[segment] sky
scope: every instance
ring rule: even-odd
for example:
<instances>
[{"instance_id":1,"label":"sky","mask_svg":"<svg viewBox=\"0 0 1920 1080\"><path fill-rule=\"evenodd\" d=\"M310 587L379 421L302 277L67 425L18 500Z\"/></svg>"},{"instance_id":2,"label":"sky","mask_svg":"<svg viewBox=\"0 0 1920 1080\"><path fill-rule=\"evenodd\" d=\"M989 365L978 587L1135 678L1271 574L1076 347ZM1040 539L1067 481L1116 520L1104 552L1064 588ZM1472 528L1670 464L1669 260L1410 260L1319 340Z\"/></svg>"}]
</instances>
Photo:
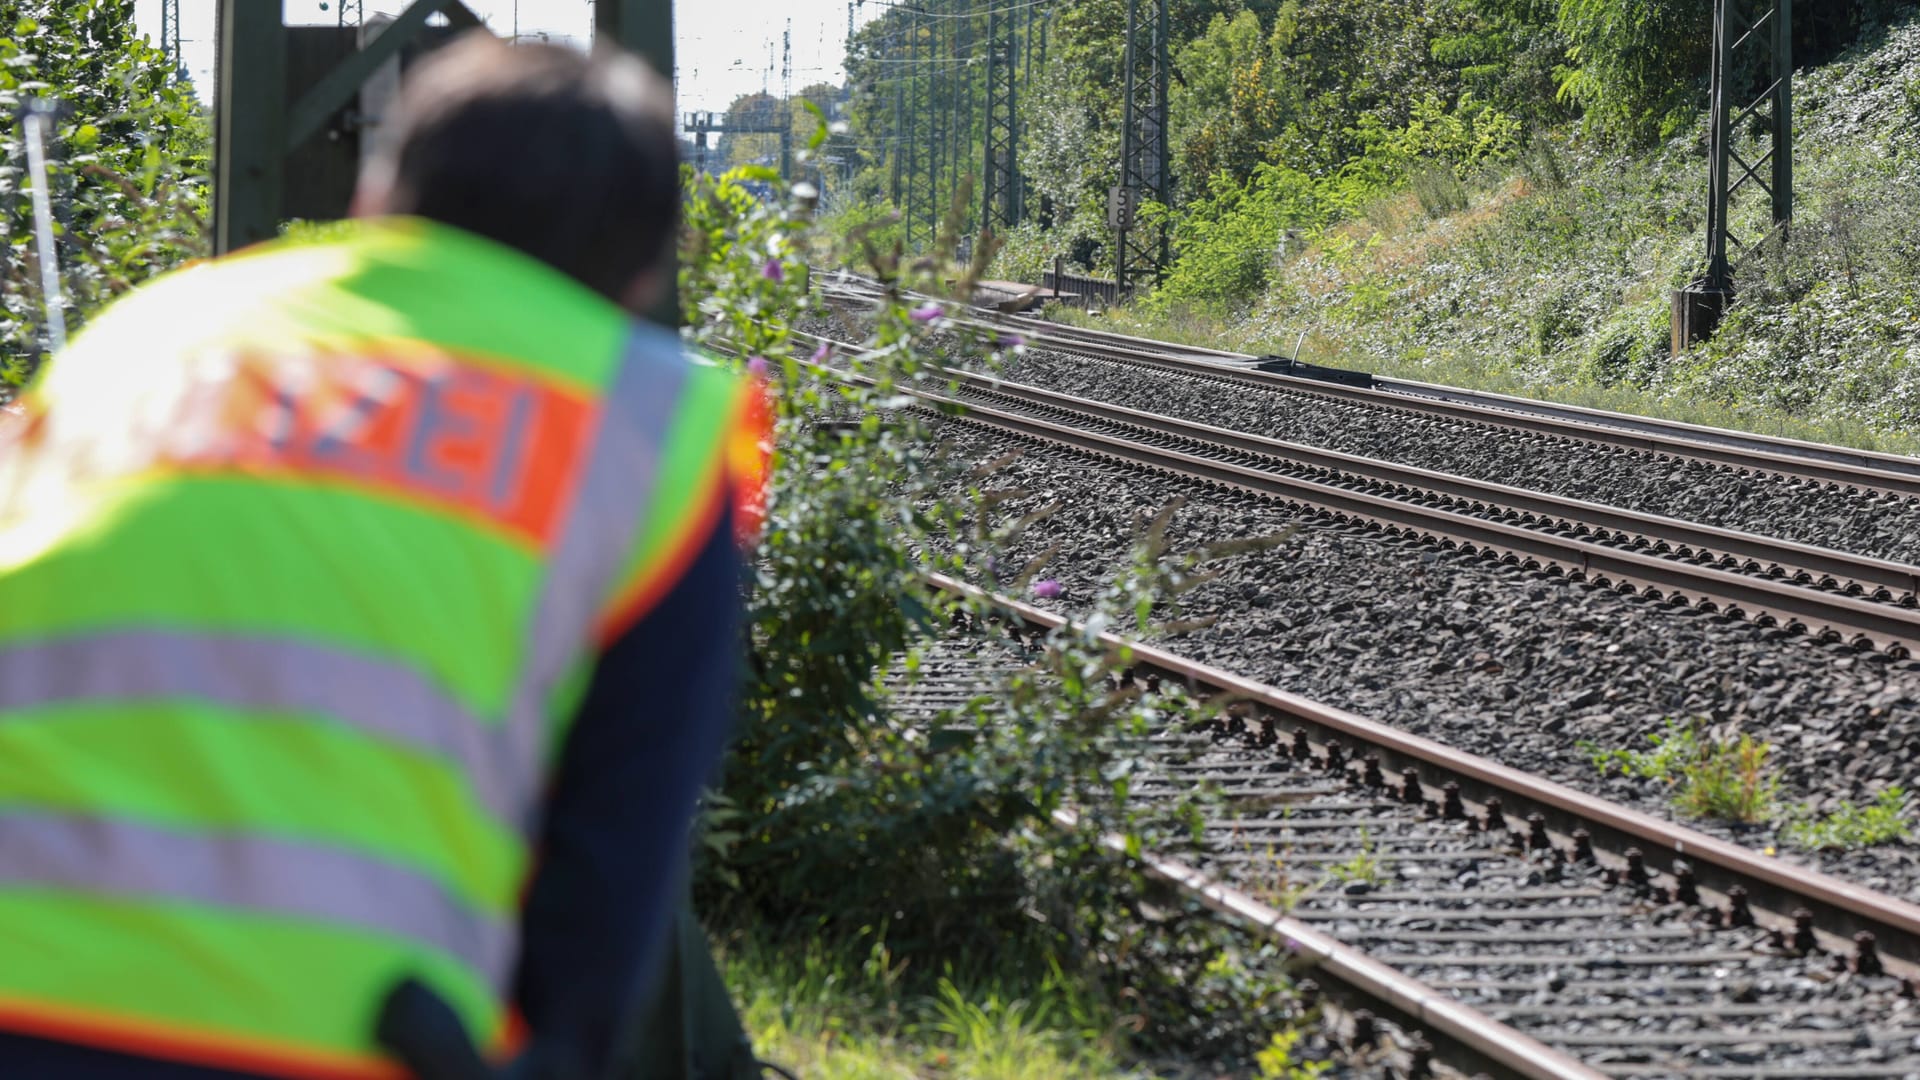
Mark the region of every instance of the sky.
<instances>
[{"instance_id":1,"label":"sky","mask_svg":"<svg viewBox=\"0 0 1920 1080\"><path fill-rule=\"evenodd\" d=\"M675 0L677 84L681 111L723 110L739 95L780 88L781 36L791 21L794 90L816 82L840 83L844 76L842 67L849 12L848 0ZM466 0L468 6L498 34L513 34L517 9L519 34L585 45L591 26L591 0ZM216 0L181 0L183 49L188 70L205 98L211 95ZM282 0L288 24L336 22L334 0ZM136 0L136 17L141 29L158 42L161 0ZM854 0L854 17L859 25L879 16L890 0ZM362 0L366 15L404 11L406 0Z\"/></svg>"}]
</instances>

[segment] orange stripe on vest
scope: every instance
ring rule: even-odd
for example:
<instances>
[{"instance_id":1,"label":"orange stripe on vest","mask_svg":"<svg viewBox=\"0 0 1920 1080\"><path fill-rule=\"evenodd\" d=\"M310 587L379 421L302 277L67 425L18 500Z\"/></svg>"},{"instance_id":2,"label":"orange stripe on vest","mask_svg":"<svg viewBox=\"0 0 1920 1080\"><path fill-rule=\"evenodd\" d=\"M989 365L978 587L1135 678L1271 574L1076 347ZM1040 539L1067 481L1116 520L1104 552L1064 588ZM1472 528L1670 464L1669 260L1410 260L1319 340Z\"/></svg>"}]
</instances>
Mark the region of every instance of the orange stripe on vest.
<instances>
[{"instance_id":1,"label":"orange stripe on vest","mask_svg":"<svg viewBox=\"0 0 1920 1080\"><path fill-rule=\"evenodd\" d=\"M598 403L552 383L446 359L401 362L332 356L318 361L252 365L247 378L208 387L201 401L188 404L183 436L168 457L181 467L348 481L398 498L480 519L543 548L554 541L601 415Z\"/></svg>"},{"instance_id":2,"label":"orange stripe on vest","mask_svg":"<svg viewBox=\"0 0 1920 1080\"><path fill-rule=\"evenodd\" d=\"M62 1005L0 997L0 1029L49 1040L88 1046L134 1056L294 1080L408 1080L409 1072L384 1058L285 1045L251 1037L182 1027L137 1017L102 1013Z\"/></svg>"}]
</instances>

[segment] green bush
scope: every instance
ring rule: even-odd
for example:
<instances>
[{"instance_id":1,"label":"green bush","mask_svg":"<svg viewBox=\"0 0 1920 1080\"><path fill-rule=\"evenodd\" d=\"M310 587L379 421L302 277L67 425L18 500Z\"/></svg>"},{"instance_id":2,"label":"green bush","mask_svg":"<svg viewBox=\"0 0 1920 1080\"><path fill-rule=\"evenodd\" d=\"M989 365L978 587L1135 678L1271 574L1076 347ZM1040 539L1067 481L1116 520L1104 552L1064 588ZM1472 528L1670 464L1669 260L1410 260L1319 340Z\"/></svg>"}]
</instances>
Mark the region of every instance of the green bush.
<instances>
[{"instance_id":1,"label":"green bush","mask_svg":"<svg viewBox=\"0 0 1920 1080\"><path fill-rule=\"evenodd\" d=\"M1884 790L1869 804L1860 807L1848 800L1841 801L1834 810L1823 816L1815 816L1800 808L1795 808L1795 818L1783 829L1783 836L1790 843L1807 850L1846 850L1910 839L1913 826L1911 802L1906 790L1897 785Z\"/></svg>"},{"instance_id":2,"label":"green bush","mask_svg":"<svg viewBox=\"0 0 1920 1080\"><path fill-rule=\"evenodd\" d=\"M1173 242L1179 257L1155 293L1156 303L1183 300L1226 301L1251 295L1264 287L1281 258L1281 246L1289 230L1312 233L1332 217L1318 185L1307 175L1264 163L1256 168L1251 180L1243 184L1222 171L1209 180L1207 198L1189 205L1173 224Z\"/></svg>"},{"instance_id":3,"label":"green bush","mask_svg":"<svg viewBox=\"0 0 1920 1080\"><path fill-rule=\"evenodd\" d=\"M1578 745L1602 774L1614 773L1659 781L1672 787L1675 807L1689 816L1718 818L1735 822L1758 823L1771 819L1777 810L1778 778L1768 761L1773 747L1743 732L1736 738L1715 738L1698 722L1669 721L1664 734L1649 735L1653 748L1647 751L1601 747L1585 740Z\"/></svg>"},{"instance_id":4,"label":"green bush","mask_svg":"<svg viewBox=\"0 0 1920 1080\"><path fill-rule=\"evenodd\" d=\"M70 331L99 306L152 275L205 252L209 128L190 87L178 81L161 53L135 34L133 0L0 0L0 193L0 248L7 255L0 273L0 401L26 380L38 362L44 319L22 129L12 118L28 97L53 98L64 105L53 149L62 160L51 177L50 190L61 224L57 246L65 288L65 310Z\"/></svg>"},{"instance_id":5,"label":"green bush","mask_svg":"<svg viewBox=\"0 0 1920 1080\"><path fill-rule=\"evenodd\" d=\"M1623 307L1593 335L1587 348L1587 374L1595 383L1605 386L1628 384L1647 386L1655 378L1670 349L1670 304L1657 300L1638 307Z\"/></svg>"},{"instance_id":6,"label":"green bush","mask_svg":"<svg viewBox=\"0 0 1920 1080\"><path fill-rule=\"evenodd\" d=\"M919 579L928 569L997 581L992 556L1010 545L1025 522L996 522L990 496L957 499L947 492L958 476L938 452L934 418L907 409L899 391L914 382L940 384L941 343L988 352L941 308L893 291L873 314L857 351L815 368L788 328L811 305L794 257L811 243L805 218L746 198L740 173L696 182L687 208L681 294L694 338L768 361L778 440L750 604L751 662L744 689L745 728L729 756L709 824L699 898L714 919L793 927L797 935L839 938L883 928L893 954L929 976L967 956L1001 951L1087 979L1141 1016L1141 1041L1246 1058L1269 1037L1284 1006L1269 975L1222 983L1204 974L1233 945L1205 913L1162 899L1166 918L1150 921L1138 866L1099 847L1100 832L1122 836L1131 851L1192 836L1199 804L1193 798L1148 807L1128 798L1148 733L1163 720L1169 703L1112 682L1126 656L1109 654L1087 630L1064 630L1016 651L1029 665L991 676L981 695L922 724L892 714L882 675L913 679L926 638L961 618L989 638L983 649L1010 648L985 605L932 594ZM1179 579L1151 550L1099 603L1090 623L1134 626ZM866 262L888 287L941 291L950 267L945 257L914 259L853 229L839 257ZM1047 825L1053 812L1071 806L1086 826L1064 834ZM981 265L956 271L962 296ZM1013 586L1038 568L1013 572Z\"/></svg>"}]
</instances>

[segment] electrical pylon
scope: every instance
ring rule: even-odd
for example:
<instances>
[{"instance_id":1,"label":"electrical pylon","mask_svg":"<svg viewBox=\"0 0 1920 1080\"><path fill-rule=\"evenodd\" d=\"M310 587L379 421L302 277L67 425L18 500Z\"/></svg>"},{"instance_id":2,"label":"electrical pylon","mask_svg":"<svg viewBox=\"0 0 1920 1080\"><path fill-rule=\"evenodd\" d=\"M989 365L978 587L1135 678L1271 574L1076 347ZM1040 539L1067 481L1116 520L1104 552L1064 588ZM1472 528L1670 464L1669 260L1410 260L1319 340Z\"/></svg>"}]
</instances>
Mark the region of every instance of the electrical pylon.
<instances>
[{"instance_id":1,"label":"electrical pylon","mask_svg":"<svg viewBox=\"0 0 1920 1080\"><path fill-rule=\"evenodd\" d=\"M1169 238L1164 221L1149 228L1136 221L1140 203L1149 198L1163 205L1169 203L1168 141L1169 21L1167 0L1127 0L1122 150L1120 183L1109 193L1110 224L1116 232L1116 281L1123 292L1141 282L1157 280L1168 260Z\"/></svg>"},{"instance_id":2,"label":"electrical pylon","mask_svg":"<svg viewBox=\"0 0 1920 1080\"><path fill-rule=\"evenodd\" d=\"M986 105L982 191L982 227L1003 238L1019 220L1019 189L1017 111L1016 104L1019 43L1018 22L1014 14L999 4L999 0L987 0L996 5L989 9L986 86Z\"/></svg>"},{"instance_id":3,"label":"electrical pylon","mask_svg":"<svg viewBox=\"0 0 1920 1080\"><path fill-rule=\"evenodd\" d=\"M1677 354L1711 336L1734 296L1736 266L1772 237L1785 234L1793 214L1792 70L1792 0L1715 0L1710 120L1706 274L1672 296L1672 351ZM1743 238L1734 231L1731 221L1744 193L1765 196L1773 226L1757 238ZM1744 156L1735 145L1742 131L1750 131L1757 136L1757 145Z\"/></svg>"},{"instance_id":4,"label":"electrical pylon","mask_svg":"<svg viewBox=\"0 0 1920 1080\"><path fill-rule=\"evenodd\" d=\"M180 15L180 0L161 0L161 51L167 58L170 70L178 77L185 71L182 43Z\"/></svg>"}]
</instances>

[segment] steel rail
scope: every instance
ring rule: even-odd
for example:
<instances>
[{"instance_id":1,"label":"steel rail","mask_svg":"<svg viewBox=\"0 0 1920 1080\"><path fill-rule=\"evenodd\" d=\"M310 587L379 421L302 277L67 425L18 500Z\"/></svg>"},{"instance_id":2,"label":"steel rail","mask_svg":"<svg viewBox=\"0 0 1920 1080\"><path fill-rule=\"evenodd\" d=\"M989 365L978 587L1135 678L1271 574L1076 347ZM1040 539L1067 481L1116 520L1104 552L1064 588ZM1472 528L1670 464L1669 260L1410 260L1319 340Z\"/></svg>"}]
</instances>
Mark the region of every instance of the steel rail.
<instances>
[{"instance_id":1,"label":"steel rail","mask_svg":"<svg viewBox=\"0 0 1920 1080\"><path fill-rule=\"evenodd\" d=\"M1644 538L1660 553L1702 562L1711 557L1727 570L1728 559L1744 563L1738 568L1780 578L1800 576L1825 588L1876 594L1874 599L1914 606L1920 595L1920 566L1598 504L1199 423L1066 394L964 370L943 367L940 371L958 386L1063 412L1087 414L1106 422L1290 462L1300 466L1357 476L1404 489L1396 497L1413 499L1429 493L1535 516L1604 542L1608 533ZM796 332L794 336L848 350L855 346L810 333Z\"/></svg>"},{"instance_id":2,"label":"steel rail","mask_svg":"<svg viewBox=\"0 0 1920 1080\"><path fill-rule=\"evenodd\" d=\"M1593 503L1192 422L961 371L946 372L961 386L1059 411L1082 413L1108 422L1354 476L1407 489L1401 497L1412 498L1429 493L1543 517L1551 523L1581 530L1623 534L1670 546L1677 557L1701 560L1709 556L1743 560L1747 570L1764 570L1776 577L1804 573L1810 581L1827 576L1826 588L1857 584L1862 592L1879 590L1881 601L1920 597L1920 567L1816 546Z\"/></svg>"},{"instance_id":3,"label":"steel rail","mask_svg":"<svg viewBox=\"0 0 1920 1080\"><path fill-rule=\"evenodd\" d=\"M1527 413L1583 425L1622 429L1755 452L1828 462L1846 467L1880 470L1920 477L1920 458L1633 414L1610 411L1396 377L1372 375L1375 387L1389 393L1440 400L1506 412ZM1250 354L1162 341L1093 328L1045 323L1041 338L1080 337L1144 351L1215 359L1224 364L1253 365L1262 359ZM1032 329L1033 321L1014 320L1012 324Z\"/></svg>"},{"instance_id":4,"label":"steel rail","mask_svg":"<svg viewBox=\"0 0 1920 1080\"><path fill-rule=\"evenodd\" d=\"M932 406L950 409L959 423L978 423L1143 467L1268 496L1456 548L1468 554L1484 554L1676 604L1685 603L1834 636L1859 648L1877 647L1908 656L1920 651L1920 611L1635 552L1352 490L1335 485L1214 460L995 409L921 389L901 387L903 392Z\"/></svg>"},{"instance_id":5,"label":"steel rail","mask_svg":"<svg viewBox=\"0 0 1920 1080\"><path fill-rule=\"evenodd\" d=\"M1373 390L1255 369L1256 357L1072 328L1063 333L1053 326L1038 327L1033 321L979 315L996 329L1019 328L1036 341L1060 351L1149 366L1287 393L1298 393L1343 402L1430 415L1455 421L1518 429L1532 433L1699 460L1726 467L1814 480L1834 485L1920 497L1920 460L1662 421L1445 388L1394 380L1378 380Z\"/></svg>"},{"instance_id":6,"label":"steel rail","mask_svg":"<svg viewBox=\"0 0 1920 1080\"><path fill-rule=\"evenodd\" d=\"M1749 912L1755 924L1790 936L1807 922L1823 950L1839 956L1864 947L1905 978L1920 974L1920 906L1774 858L1457 749L1149 645L1103 631L1098 639L1141 671L1185 687L1197 696L1225 698L1252 711L1255 722L1293 728L1296 757L1303 744L1323 754L1332 748L1343 773L1362 771L1379 787L1389 773L1401 776L1400 797L1413 801L1455 784L1463 806L1486 816L1488 828L1508 828L1507 815L1523 821L1569 858L1581 859L1581 841L1591 845L1594 858L1628 876L1645 873L1647 882L1681 894L1691 885L1703 906L1720 906L1727 925L1743 924ZM1010 598L994 596L991 602L1025 624L1049 631L1069 624L1065 617ZM981 589L932 573L926 578L936 589L986 598ZM1663 872L1649 863L1664 858L1682 873Z\"/></svg>"},{"instance_id":7,"label":"steel rail","mask_svg":"<svg viewBox=\"0 0 1920 1080\"><path fill-rule=\"evenodd\" d=\"M1505 1076L1562 1080L1598 1080L1605 1075L1517 1030L1507 1026L1308 924L1293 918L1250 895L1181 862L1144 851L1137 856L1150 875L1189 894L1210 909L1236 920L1262 935L1286 944L1290 952L1310 963L1315 974L1336 980L1349 990L1393 1015L1404 1027L1455 1049L1454 1062ZM1106 834L1101 843L1119 856L1129 854L1125 838ZM1053 822L1068 829L1079 827L1078 818L1069 810L1054 811Z\"/></svg>"},{"instance_id":8,"label":"steel rail","mask_svg":"<svg viewBox=\"0 0 1920 1080\"><path fill-rule=\"evenodd\" d=\"M1296 919L1249 894L1177 860L1150 851L1131 853L1123 837L1106 833L1100 843L1116 855L1137 857L1150 876L1169 884L1257 934L1285 944L1291 953L1309 962L1316 977L1333 980L1344 998L1359 998L1430 1040L1453 1051L1445 1056L1454 1064L1500 1076L1542 1080L1600 1080L1605 1075L1569 1056L1458 1001L1304 921ZM1068 624L1064 618L936 573L924 577L933 588L986 602L1030 626L1048 631ZM1156 667L1175 658L1104 632L1098 638L1108 648L1131 651L1142 662ZM1082 828L1080 818L1069 808L1052 812L1053 824L1066 829ZM1196 667L1180 675L1199 677L1205 669Z\"/></svg>"},{"instance_id":9,"label":"steel rail","mask_svg":"<svg viewBox=\"0 0 1920 1080\"><path fill-rule=\"evenodd\" d=\"M1615 427L1670 435L1675 438L1803 459L1824 461L1848 467L1878 470L1920 477L1920 458L1777 436L1770 436L1724 428L1607 411L1400 378L1375 376L1375 385L1393 393L1446 400L1503 411L1522 412L1560 418L1576 424Z\"/></svg>"},{"instance_id":10,"label":"steel rail","mask_svg":"<svg viewBox=\"0 0 1920 1080\"><path fill-rule=\"evenodd\" d=\"M1920 457L1880 452L1592 408L1400 378L1370 375L1376 387L1388 397L1379 403L1387 407L1409 408L1409 402L1391 400L1396 394L1476 407L1496 413L1486 421L1499 423L1498 414L1522 413L1575 425L1568 437L1583 438L1582 429L1596 427L1659 436L1688 443L1708 444L1751 453L1833 464L1849 469L1899 474L1920 479ZM1264 359L1250 354L1140 337L1107 330L1012 317L993 309L976 307L979 318L991 321L996 328L1017 327L1040 339L1058 342L1075 338L1127 350L1132 356L1111 358L1151 360L1174 357L1200 358L1231 370L1250 368ZM851 278L822 286L822 291L865 300L878 295L877 284ZM1272 372L1257 372L1271 381L1298 383L1315 390L1325 385L1316 380L1303 380Z\"/></svg>"},{"instance_id":11,"label":"steel rail","mask_svg":"<svg viewBox=\"0 0 1920 1080\"><path fill-rule=\"evenodd\" d=\"M1176 451L988 407L915 388L901 388L909 395L965 413L963 418L1113 458L1279 498L1456 547L1470 554L1484 553L1671 603L1684 603L1833 636L1861 648L1879 647L1898 656L1920 653L1920 609L1807 588L1801 585L1610 546L1579 536L1567 536L1355 490L1338 485ZM1753 536L1749 548L1801 558L1890 590L1889 582L1912 595L1914 568ZM1333 471L1406 470L1397 484L1446 483L1458 497L1494 500L1505 496L1474 487L1478 482L1299 446ZM1071 403L1074 410L1100 409L1131 424L1164 430L1182 425L1201 431L1203 440L1231 437L1258 448L1262 439L1026 388ZM1673 527L1704 546L1742 542L1744 535L1675 521ZM1623 524L1666 521L1617 509L1574 505L1582 513ZM1567 505L1542 494L1504 489L1542 508ZM954 379L979 383L980 377L949 371Z\"/></svg>"}]
</instances>

